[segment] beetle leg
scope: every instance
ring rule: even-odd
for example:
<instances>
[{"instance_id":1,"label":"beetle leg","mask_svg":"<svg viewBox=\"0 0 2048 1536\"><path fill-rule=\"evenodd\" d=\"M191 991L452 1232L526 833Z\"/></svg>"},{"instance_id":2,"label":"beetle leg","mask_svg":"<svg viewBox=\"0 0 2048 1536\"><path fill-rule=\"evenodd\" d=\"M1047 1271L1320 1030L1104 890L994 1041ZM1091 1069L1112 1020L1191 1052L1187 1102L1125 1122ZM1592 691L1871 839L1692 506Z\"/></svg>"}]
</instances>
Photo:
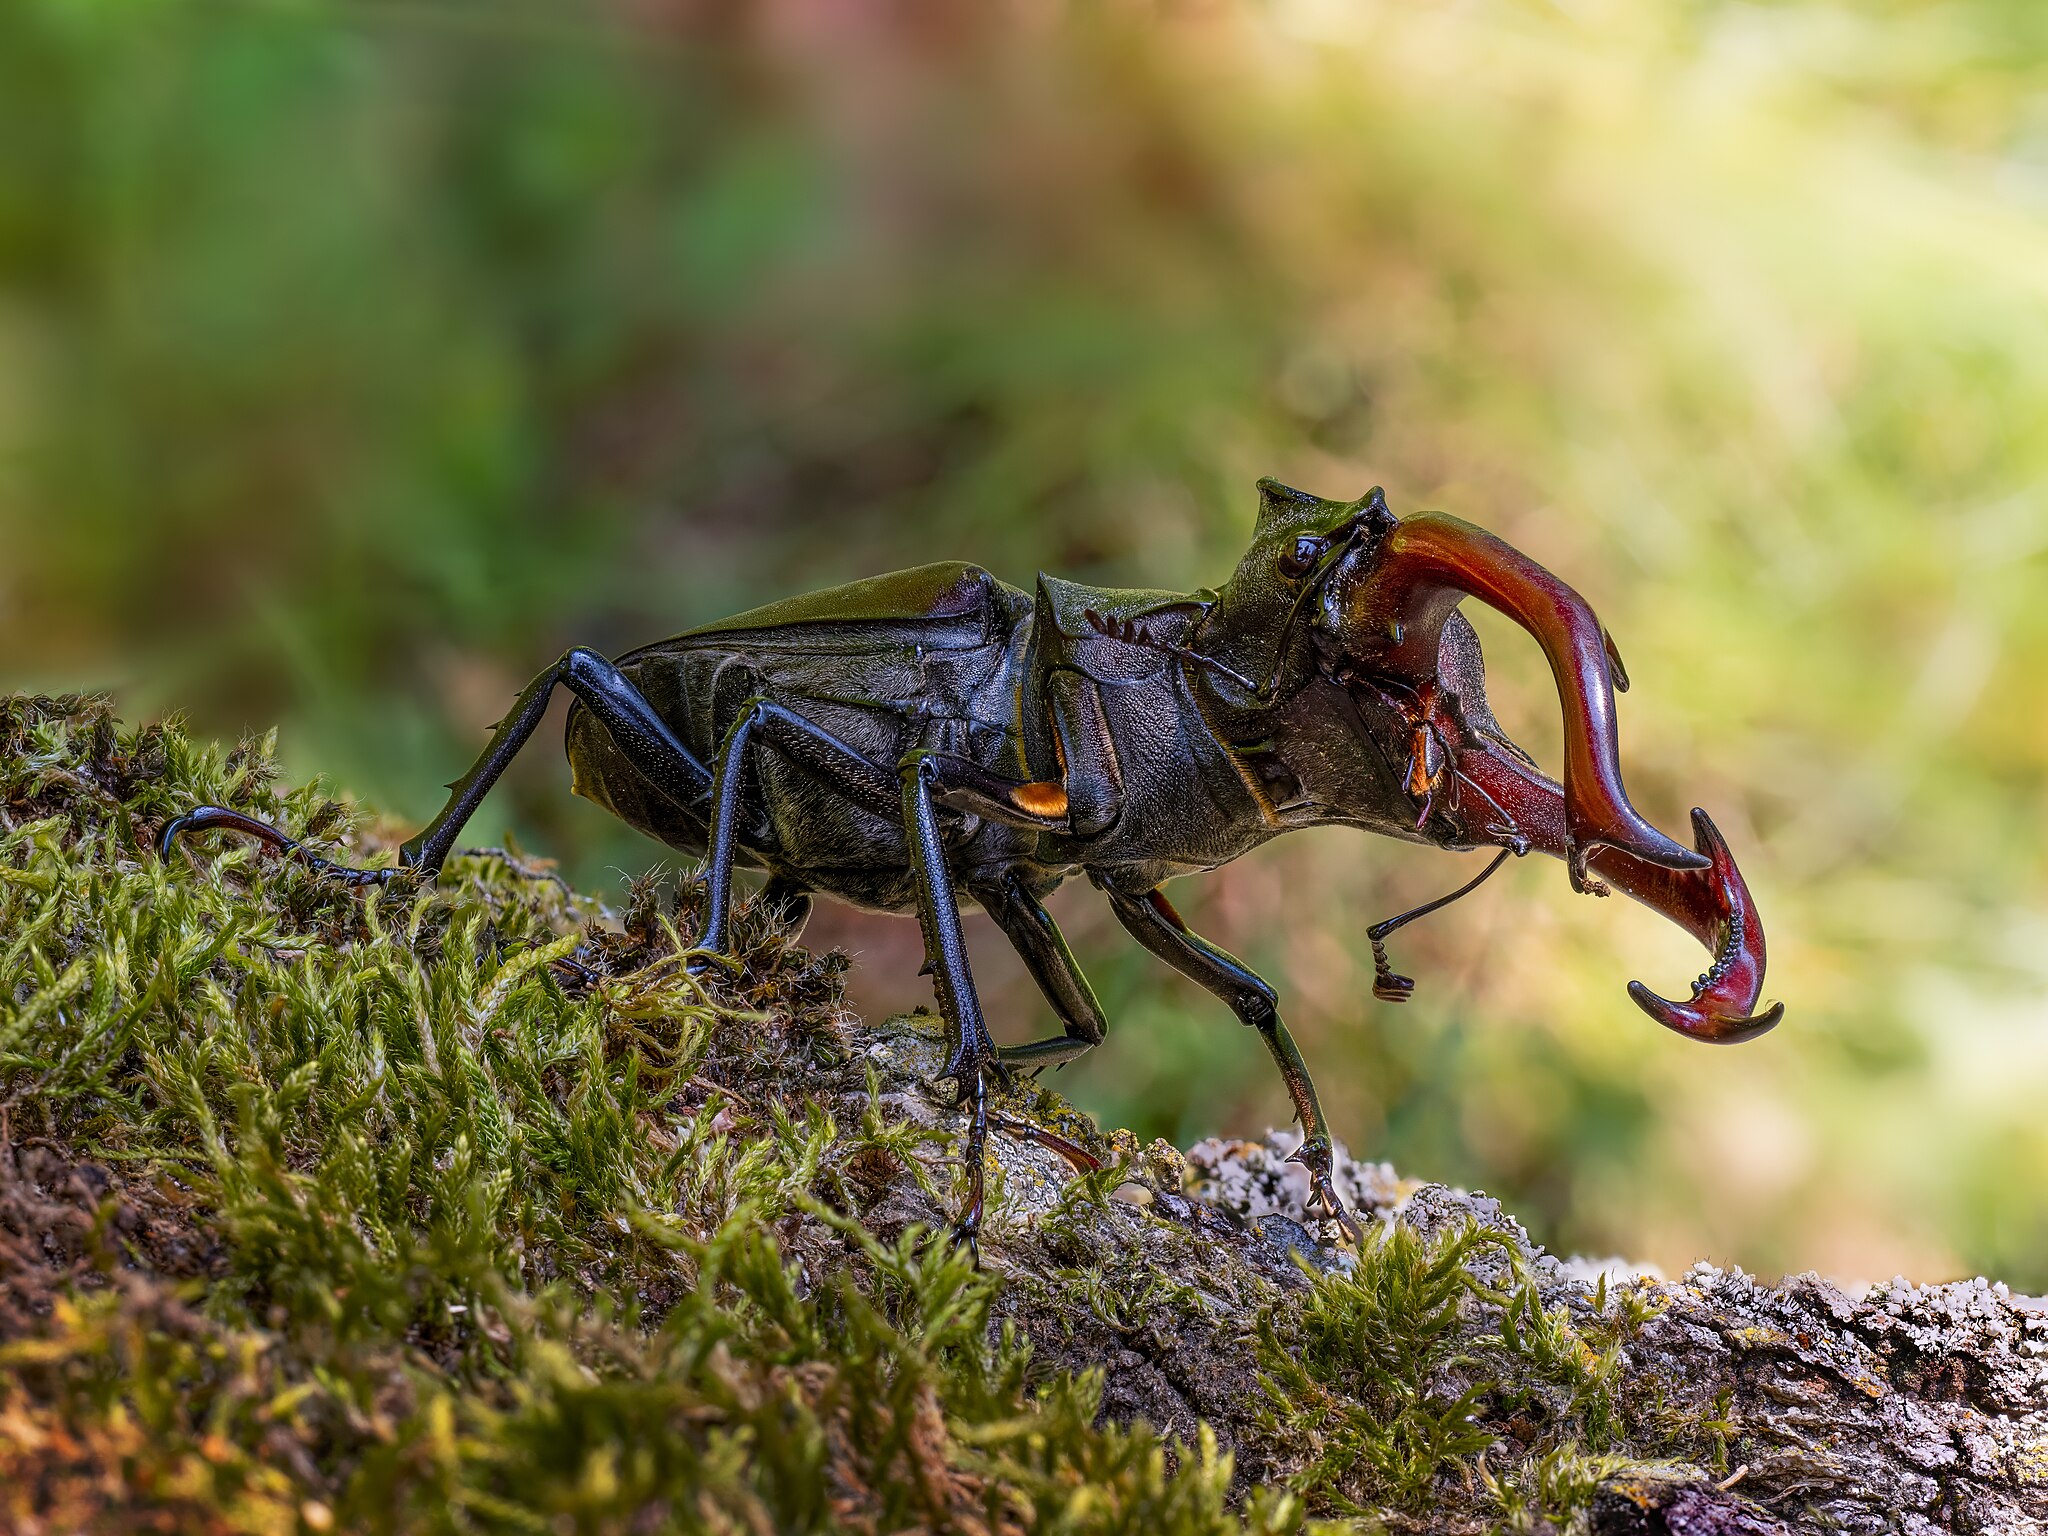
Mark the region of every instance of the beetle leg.
<instances>
[{"instance_id":1,"label":"beetle leg","mask_svg":"<svg viewBox=\"0 0 2048 1536\"><path fill-rule=\"evenodd\" d=\"M451 785L451 797L440 813L401 849L401 862L437 874L461 830L510 761L541 722L554 684L566 685L599 722L637 771L676 804L687 807L700 804L711 788L711 773L685 746L647 700L613 663L587 647L572 648L528 685L473 767Z\"/></svg>"},{"instance_id":2,"label":"beetle leg","mask_svg":"<svg viewBox=\"0 0 2048 1536\"><path fill-rule=\"evenodd\" d=\"M1100 1003L1053 919L1013 872L1005 874L999 883L974 887L973 894L1003 930L1062 1023L1064 1033L1019 1045L998 1048L1004 1062L1029 1071L1066 1064L1102 1042L1107 1025Z\"/></svg>"},{"instance_id":3,"label":"beetle leg","mask_svg":"<svg viewBox=\"0 0 2048 1536\"><path fill-rule=\"evenodd\" d=\"M992 1126L1006 1135L1018 1139L1031 1141L1060 1155L1079 1174L1098 1172L1102 1166L1101 1160L1074 1142L1034 1124L999 1114L990 1116Z\"/></svg>"},{"instance_id":4,"label":"beetle leg","mask_svg":"<svg viewBox=\"0 0 2048 1536\"><path fill-rule=\"evenodd\" d=\"M759 707L743 707L725 736L714 775L706 873L708 888L707 908L697 947L715 954L724 952L736 843L737 821L745 768L745 752L759 719Z\"/></svg>"},{"instance_id":5,"label":"beetle leg","mask_svg":"<svg viewBox=\"0 0 2048 1536\"><path fill-rule=\"evenodd\" d=\"M812 898L809 890L786 876L777 875L771 877L757 899L778 911L781 922L786 925L792 940L800 937L812 911Z\"/></svg>"},{"instance_id":6,"label":"beetle leg","mask_svg":"<svg viewBox=\"0 0 2048 1536\"><path fill-rule=\"evenodd\" d=\"M969 1110L966 1156L969 1193L953 1233L979 1257L978 1241L984 1209L989 1078L1007 1084L1008 1074L985 1024L969 965L951 873L947 865L935 797L943 777L940 763L930 752L912 751L900 763L902 816L908 837L910 864L918 886L918 910L928 961L949 1038L949 1058L940 1078L954 1082L960 1103Z\"/></svg>"},{"instance_id":7,"label":"beetle leg","mask_svg":"<svg viewBox=\"0 0 2048 1536\"><path fill-rule=\"evenodd\" d=\"M739 841L739 819L748 749L756 737L848 798L894 820L901 812L899 793L891 773L827 731L781 704L760 696L743 703L728 729L709 788L711 803L706 872L709 891L706 916L697 948L721 954L726 944L733 872Z\"/></svg>"},{"instance_id":8,"label":"beetle leg","mask_svg":"<svg viewBox=\"0 0 2048 1536\"><path fill-rule=\"evenodd\" d=\"M1066 833L1071 831L1069 798L1063 783L1057 780L1021 781L990 772L969 759L948 754L929 753L935 767L935 799L944 808L1026 829Z\"/></svg>"},{"instance_id":9,"label":"beetle leg","mask_svg":"<svg viewBox=\"0 0 2048 1536\"><path fill-rule=\"evenodd\" d=\"M1163 892L1156 888L1137 898L1106 888L1113 913L1137 941L1169 965L1225 1002L1244 1024L1256 1028L1277 1064L1303 1130L1303 1143L1289 1158L1307 1168L1311 1186L1308 1215L1336 1221L1357 1241L1361 1233L1333 1186L1331 1141L1313 1082L1293 1039L1280 1018L1274 989L1234 956L1190 931Z\"/></svg>"},{"instance_id":10,"label":"beetle leg","mask_svg":"<svg viewBox=\"0 0 2048 1536\"><path fill-rule=\"evenodd\" d=\"M159 856L167 859L177 839L188 833L221 828L253 836L320 875L332 877L350 885L384 884L404 873L396 868L360 869L330 861L307 850L303 844L266 823L228 808L215 805L201 805L173 819L160 831L157 842Z\"/></svg>"},{"instance_id":11,"label":"beetle leg","mask_svg":"<svg viewBox=\"0 0 2048 1536\"><path fill-rule=\"evenodd\" d=\"M526 686L470 769L450 785L450 799L428 825L400 847L400 864L431 879L439 873L465 824L544 717L554 686L566 685L602 725L637 771L680 806L694 806L709 793L713 778L624 674L610 661L586 647L570 649ZM397 871L351 869L314 856L277 830L220 806L200 806L168 823L158 837L159 854L166 857L177 838L187 832L222 826L257 836L317 871L359 884L391 879Z\"/></svg>"},{"instance_id":12,"label":"beetle leg","mask_svg":"<svg viewBox=\"0 0 2048 1536\"><path fill-rule=\"evenodd\" d=\"M755 698L742 706L726 736L714 784L709 855L710 902L699 948L716 952L724 945L746 752L756 737L848 798L904 824L927 954L949 1040L948 1063L939 1078L953 1082L959 1104L969 1110L966 1156L970 1194L953 1232L976 1253L984 1205L989 1079L1006 1086L1010 1078L984 1022L961 931L958 907L939 823L939 796L954 785L947 771L956 761L927 751L913 751L903 759L894 775L817 725L771 699Z\"/></svg>"},{"instance_id":13,"label":"beetle leg","mask_svg":"<svg viewBox=\"0 0 2048 1536\"><path fill-rule=\"evenodd\" d=\"M1062 813L1073 836L1090 838L1107 830L1120 817L1125 795L1121 766L1098 684L1067 666L1052 668L1044 683L1045 707L1053 751L1067 801Z\"/></svg>"}]
</instances>

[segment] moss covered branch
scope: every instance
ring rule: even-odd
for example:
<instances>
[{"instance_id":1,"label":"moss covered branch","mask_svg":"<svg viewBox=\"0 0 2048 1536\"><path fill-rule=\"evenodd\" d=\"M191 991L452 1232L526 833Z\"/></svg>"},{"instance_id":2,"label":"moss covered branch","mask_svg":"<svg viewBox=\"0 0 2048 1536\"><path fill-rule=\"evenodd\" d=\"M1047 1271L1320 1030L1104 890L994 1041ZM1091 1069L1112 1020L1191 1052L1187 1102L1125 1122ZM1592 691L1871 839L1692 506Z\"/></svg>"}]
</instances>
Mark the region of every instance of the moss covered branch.
<instances>
[{"instance_id":1,"label":"moss covered branch","mask_svg":"<svg viewBox=\"0 0 2048 1536\"><path fill-rule=\"evenodd\" d=\"M227 802L368 859L390 849L312 787L279 787L264 743L218 751L169 728L123 729L100 700L0 698L0 1525L21 1530L1295 1532L1327 1520L1357 1529L1476 1531L2035 1530L2048 1516L2048 1318L1982 1284L1846 1295L1813 1278L1773 1287L1703 1269L1670 1284L1582 1275L1548 1257L1492 1202L1346 1163L1347 1194L1373 1221L1357 1255L1308 1230L1279 1146L1207 1143L1191 1157L1099 1129L1040 1087L1006 1101L982 1272L932 1236L955 1201L957 1120L927 1088L940 1048L928 1016L866 1024L842 1006L840 957L806 953L763 911L738 914L739 969L698 982L684 971L696 892L642 887L616 917L502 851L460 855L435 889L345 890L231 842L161 863L149 834L195 800ZM1053 1132L1102 1165L1085 1172L1037 1132Z\"/></svg>"}]
</instances>

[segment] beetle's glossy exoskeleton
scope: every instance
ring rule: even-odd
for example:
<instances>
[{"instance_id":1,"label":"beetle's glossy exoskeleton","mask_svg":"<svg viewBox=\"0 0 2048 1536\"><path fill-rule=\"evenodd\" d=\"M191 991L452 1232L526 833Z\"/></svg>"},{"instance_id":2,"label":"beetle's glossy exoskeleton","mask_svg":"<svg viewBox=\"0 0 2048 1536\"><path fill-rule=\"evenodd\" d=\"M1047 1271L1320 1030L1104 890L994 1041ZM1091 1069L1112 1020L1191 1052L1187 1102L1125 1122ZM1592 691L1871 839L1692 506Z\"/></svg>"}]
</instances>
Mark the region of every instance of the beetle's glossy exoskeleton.
<instances>
[{"instance_id":1,"label":"beetle's glossy exoskeleton","mask_svg":"<svg viewBox=\"0 0 2048 1536\"><path fill-rule=\"evenodd\" d=\"M1619 775L1613 694L1628 685L1612 642L1584 600L1539 565L1479 528L1440 513L1395 518L1378 488L1353 502L1332 502L1267 481L1251 547L1222 589L1191 594L1090 588L1043 575L1027 593L970 564L935 564L772 604L609 659L572 649L529 684L438 816L402 848L402 865L431 877L504 766L531 735L558 683L576 695L566 734L576 790L668 845L708 856L709 902L700 948L724 947L736 864L766 872L769 894L800 918L812 892L919 917L952 1052L946 1071L969 1114L963 1238L979 1233L990 1078L1068 1061L1104 1039L1103 1011L1041 900L1069 876L1085 874L1137 942L1218 996L1268 1044L1299 1115L1316 1209L1342 1218L1329 1175L1330 1139L1312 1084L1265 980L1185 926L1161 888L1171 878L1213 869L1290 829L1337 824L1452 849L1537 850L1563 858L1575 890L1619 889L1686 927L1714 956L1684 1004L1631 984L1631 995L1659 1023L1698 1040L1737 1042L1772 1028L1783 1009L1757 1010L1766 959L1761 924L1728 849L1703 811L1693 812L1694 847L1674 843L1628 804ZM1487 706L1479 641L1457 607L1469 595L1528 629L1550 661L1565 714L1562 783L1547 778L1504 734ZM998 1047L982 1016L960 931L960 893L981 904L1017 948L1064 1026L1056 1037ZM266 825L220 807L200 807L162 830L164 852L182 832L224 826L255 834L346 880L389 878L321 862ZM1370 929L1382 997L1399 1000L1412 984L1385 963L1385 934L1442 901Z\"/></svg>"}]
</instances>

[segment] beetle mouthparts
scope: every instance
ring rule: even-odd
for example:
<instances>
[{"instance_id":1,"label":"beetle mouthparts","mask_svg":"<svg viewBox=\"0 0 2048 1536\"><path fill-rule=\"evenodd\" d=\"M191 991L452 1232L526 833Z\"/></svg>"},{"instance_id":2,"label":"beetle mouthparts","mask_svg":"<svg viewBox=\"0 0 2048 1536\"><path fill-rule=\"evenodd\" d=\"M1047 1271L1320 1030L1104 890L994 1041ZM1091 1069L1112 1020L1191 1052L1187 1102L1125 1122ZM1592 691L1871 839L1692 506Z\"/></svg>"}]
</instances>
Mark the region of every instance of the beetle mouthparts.
<instances>
[{"instance_id":1,"label":"beetle mouthparts","mask_svg":"<svg viewBox=\"0 0 2048 1536\"><path fill-rule=\"evenodd\" d=\"M1413 687L1437 676L1444 624L1467 596L1491 606L1521 626L1537 641L1550 665L1564 714L1564 854L1575 890L1598 890L1587 869L1597 850L1610 847L1651 865L1673 870L1705 870L1709 860L1663 834L1633 809L1623 789L1619 765L1614 697L1617 681L1626 686L1611 639L1583 597L1537 562L1487 531L1445 513L1420 512L1393 524L1370 567L1333 598L1344 631L1362 657Z\"/></svg>"},{"instance_id":2,"label":"beetle mouthparts","mask_svg":"<svg viewBox=\"0 0 2048 1536\"><path fill-rule=\"evenodd\" d=\"M1629 986L1630 996L1658 1023L1690 1038L1716 1043L1738 1043L1766 1032L1782 1020L1782 1004L1759 1008L1766 963L1765 935L1755 903L1724 839L1703 809L1692 812L1696 851L1692 867L1676 869L1610 843L1585 857L1590 874L1683 927L1706 947L1713 959L1683 1004L1665 1000L1637 981ZM1457 776L1460 816L1474 840L1524 846L1569 859L1575 845L1565 832L1569 816L1562 788L1539 771L1503 751L1484 748L1460 754Z\"/></svg>"},{"instance_id":3,"label":"beetle mouthparts","mask_svg":"<svg viewBox=\"0 0 2048 1536\"><path fill-rule=\"evenodd\" d=\"M1669 896L1698 917L1687 925L1697 933L1705 927L1715 935L1713 963L1694 983L1689 999L1683 1004L1667 1001L1638 980L1629 983L1629 994L1651 1018L1680 1034L1712 1043L1733 1044L1754 1038L1777 1026L1784 1014L1782 1002L1754 1013L1761 992L1765 959L1764 934L1756 909L1724 839L1704 809L1692 811L1696 847L1710 861L1707 871L1668 878Z\"/></svg>"}]
</instances>

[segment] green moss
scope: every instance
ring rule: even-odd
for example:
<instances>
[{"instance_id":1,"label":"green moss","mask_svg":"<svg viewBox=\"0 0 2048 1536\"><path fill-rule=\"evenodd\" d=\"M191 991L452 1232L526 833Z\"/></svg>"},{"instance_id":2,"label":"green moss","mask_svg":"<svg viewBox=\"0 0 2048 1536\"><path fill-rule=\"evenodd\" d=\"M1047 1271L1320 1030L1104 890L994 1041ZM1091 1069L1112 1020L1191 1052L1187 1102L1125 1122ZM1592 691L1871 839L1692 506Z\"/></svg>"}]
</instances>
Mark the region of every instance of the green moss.
<instances>
[{"instance_id":1,"label":"green moss","mask_svg":"<svg viewBox=\"0 0 2048 1536\"><path fill-rule=\"evenodd\" d=\"M1503 1531L1533 1530L1582 1510L1596 1487L1628 1463L1613 1455L1625 1431L1618 1396L1622 1347L1651 1315L1638 1291L1595 1288L1588 1316L1575 1324L1562 1305L1546 1305L1518 1247L1507 1234L1469 1223L1427 1239L1407 1224L1379 1226L1350 1271L1320 1276L1306 1304L1262 1317L1259 1340L1274 1434L1301 1446L1293 1482L1314 1507L1370 1518L1423 1514L1438 1505L1445 1473L1484 1484ZM1484 1453L1495 1450L1504 1426L1525 1453L1505 1476L1488 1467Z\"/></svg>"},{"instance_id":2,"label":"green moss","mask_svg":"<svg viewBox=\"0 0 2048 1536\"><path fill-rule=\"evenodd\" d=\"M499 851L459 855L435 888L342 889L227 837L156 858L149 839L169 816L202 799L232 804L322 843L349 831L355 817L311 786L279 787L264 741L221 752L170 728L122 729L96 699L0 698L0 1524L91 1529L513 1531L1299 1531L1320 1514L1373 1523L1456 1506L1459 1528L1532 1530L1582 1507L1623 1436L1616 1359L1644 1315L1633 1294L1599 1294L1577 1319L1545 1307L1516 1244L1478 1226L1427 1240L1403 1223L1379 1226L1352 1272L1307 1279L1219 1217L1168 1219L1141 1202L1168 1198L1176 1159L1100 1133L1046 1090L1023 1087L1003 1107L1086 1145L1105 1167L1083 1176L1023 1143L999 1152L985 1273L931 1234L955 1200L958 1118L917 1097L939 1049L927 1020L862 1027L841 1006L842 959L811 956L753 907L736 916L737 966L702 983L684 969L695 888L666 905L643 883L615 923L543 869ZM1128 1356L1202 1408L1167 1436L1110 1366ZM390 856L375 832L353 838L355 858Z\"/></svg>"}]
</instances>

